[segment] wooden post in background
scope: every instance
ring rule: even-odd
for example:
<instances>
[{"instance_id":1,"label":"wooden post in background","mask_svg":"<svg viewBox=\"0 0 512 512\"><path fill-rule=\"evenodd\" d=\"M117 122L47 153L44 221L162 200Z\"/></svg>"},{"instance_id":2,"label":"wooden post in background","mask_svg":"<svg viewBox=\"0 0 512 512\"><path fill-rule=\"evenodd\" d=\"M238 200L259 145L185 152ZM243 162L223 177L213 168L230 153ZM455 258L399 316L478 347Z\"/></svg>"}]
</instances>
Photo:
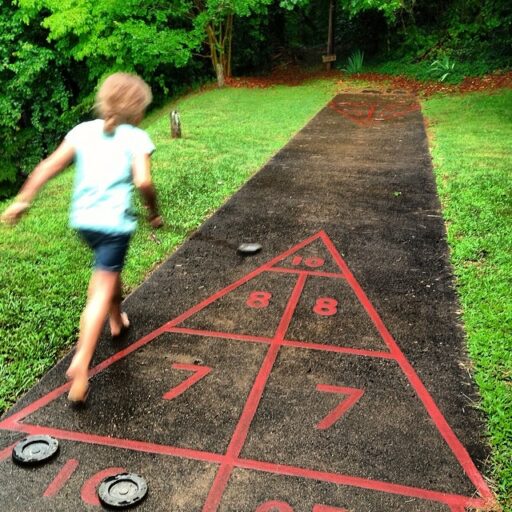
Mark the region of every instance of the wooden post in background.
<instances>
[{"instance_id":1,"label":"wooden post in background","mask_svg":"<svg viewBox=\"0 0 512 512\"><path fill-rule=\"evenodd\" d=\"M328 26L327 51L327 56L334 56L334 13L335 5L334 0L329 0L329 17ZM329 60L325 62L326 70L331 70L333 60Z\"/></svg>"},{"instance_id":2,"label":"wooden post in background","mask_svg":"<svg viewBox=\"0 0 512 512\"><path fill-rule=\"evenodd\" d=\"M178 111L177 110L173 110L170 114L171 132L171 137L174 138L181 138L182 135L181 130L181 122Z\"/></svg>"}]
</instances>

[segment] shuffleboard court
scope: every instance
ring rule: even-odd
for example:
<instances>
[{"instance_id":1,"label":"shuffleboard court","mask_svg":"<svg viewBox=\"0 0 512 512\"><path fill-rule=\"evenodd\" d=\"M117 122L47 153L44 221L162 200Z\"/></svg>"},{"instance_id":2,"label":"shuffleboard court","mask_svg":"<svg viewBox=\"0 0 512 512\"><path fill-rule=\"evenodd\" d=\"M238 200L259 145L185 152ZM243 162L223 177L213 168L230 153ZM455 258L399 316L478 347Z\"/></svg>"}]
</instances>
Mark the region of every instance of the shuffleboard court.
<instances>
[{"instance_id":1,"label":"shuffleboard court","mask_svg":"<svg viewBox=\"0 0 512 512\"><path fill-rule=\"evenodd\" d=\"M137 510L197 512L458 512L493 509L493 496L482 474L487 453L482 419L471 403L476 394L467 363L444 231L419 104L414 97L398 94L353 93L338 95L123 304L134 325L122 342L103 338L91 369L92 390L85 409L75 410L66 402L65 359L0 420L0 498L3 510L92 510L101 506L96 493L102 479L125 471L142 476L150 489ZM36 469L17 466L11 460L12 446L26 435L49 435L60 441L59 455ZM237 246L252 242L261 244L262 249L251 257L238 253Z\"/></svg>"}]
</instances>

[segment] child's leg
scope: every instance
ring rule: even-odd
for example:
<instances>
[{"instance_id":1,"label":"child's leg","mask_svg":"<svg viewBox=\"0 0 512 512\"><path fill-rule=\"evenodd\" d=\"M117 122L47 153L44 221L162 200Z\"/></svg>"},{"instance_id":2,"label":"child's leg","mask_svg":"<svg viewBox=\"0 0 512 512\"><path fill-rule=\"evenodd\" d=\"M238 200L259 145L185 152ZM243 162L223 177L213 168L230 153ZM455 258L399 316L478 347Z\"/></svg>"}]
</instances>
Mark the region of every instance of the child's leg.
<instances>
[{"instance_id":1,"label":"child's leg","mask_svg":"<svg viewBox=\"0 0 512 512\"><path fill-rule=\"evenodd\" d=\"M129 324L128 316L121 310L122 290L122 285L120 273L119 272L117 280L114 297L113 297L111 305L109 312L109 321L111 333L112 337L118 336L121 332L123 328L127 328Z\"/></svg>"},{"instance_id":2,"label":"child's leg","mask_svg":"<svg viewBox=\"0 0 512 512\"><path fill-rule=\"evenodd\" d=\"M80 335L75 354L66 375L73 381L68 396L71 401L80 401L85 398L88 388L88 370L103 326L110 309L119 284L119 272L114 272L102 270L95 270L90 281L87 303L81 318L81 324Z\"/></svg>"}]
</instances>

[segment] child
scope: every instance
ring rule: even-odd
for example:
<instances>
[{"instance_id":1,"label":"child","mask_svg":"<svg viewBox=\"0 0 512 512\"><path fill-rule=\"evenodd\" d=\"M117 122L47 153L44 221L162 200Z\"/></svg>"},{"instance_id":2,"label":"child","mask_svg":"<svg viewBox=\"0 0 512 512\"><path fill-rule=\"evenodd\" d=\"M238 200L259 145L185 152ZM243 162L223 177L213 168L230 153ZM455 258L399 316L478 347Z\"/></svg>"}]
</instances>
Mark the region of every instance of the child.
<instances>
[{"instance_id":1,"label":"child","mask_svg":"<svg viewBox=\"0 0 512 512\"><path fill-rule=\"evenodd\" d=\"M150 157L155 148L147 133L137 127L152 99L150 87L135 74L115 73L107 78L99 89L96 99L96 108L102 119L82 123L71 130L54 153L37 165L21 189L14 203L3 214L0 220L14 225L28 209L32 201L46 182L68 166L73 160L77 163L70 218L70 223L95 253L95 267L89 284L87 302L81 317L79 338L74 356L66 373L71 382L68 398L73 403L84 403L89 392L88 371L105 320L108 316L112 336L116 336L129 326L128 316L121 309L121 273L130 238L137 224L131 206L133 183L141 193L149 213L148 221L155 229L163 224L156 203L156 194L150 174Z\"/></svg>"}]
</instances>

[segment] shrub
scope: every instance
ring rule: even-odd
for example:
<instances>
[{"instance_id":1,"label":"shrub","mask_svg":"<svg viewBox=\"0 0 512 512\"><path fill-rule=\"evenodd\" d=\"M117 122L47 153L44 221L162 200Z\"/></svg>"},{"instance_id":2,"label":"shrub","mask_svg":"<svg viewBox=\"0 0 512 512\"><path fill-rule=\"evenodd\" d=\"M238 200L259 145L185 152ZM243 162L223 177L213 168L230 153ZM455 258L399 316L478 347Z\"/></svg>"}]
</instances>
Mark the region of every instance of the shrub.
<instances>
[{"instance_id":1,"label":"shrub","mask_svg":"<svg viewBox=\"0 0 512 512\"><path fill-rule=\"evenodd\" d=\"M358 73L362 72L364 58L364 54L361 50L357 50L348 58L347 67L341 70L351 74Z\"/></svg>"}]
</instances>

